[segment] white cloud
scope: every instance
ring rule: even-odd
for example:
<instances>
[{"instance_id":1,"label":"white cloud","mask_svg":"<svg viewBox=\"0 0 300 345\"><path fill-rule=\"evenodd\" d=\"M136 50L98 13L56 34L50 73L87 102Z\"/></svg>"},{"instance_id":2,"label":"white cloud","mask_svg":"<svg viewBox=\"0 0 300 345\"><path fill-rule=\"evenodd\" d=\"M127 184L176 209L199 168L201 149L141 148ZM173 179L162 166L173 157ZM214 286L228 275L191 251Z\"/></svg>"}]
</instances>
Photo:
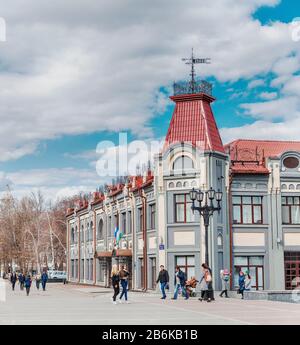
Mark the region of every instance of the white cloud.
<instances>
[{"instance_id":1,"label":"white cloud","mask_svg":"<svg viewBox=\"0 0 300 345\"><path fill-rule=\"evenodd\" d=\"M248 89L253 89L257 87L260 87L265 86L265 81L261 79L257 79L250 81L248 85Z\"/></svg>"},{"instance_id":2,"label":"white cloud","mask_svg":"<svg viewBox=\"0 0 300 345\"><path fill-rule=\"evenodd\" d=\"M265 100L274 100L272 99L277 98L277 94L278 96L277 92L263 92L259 95L260 97L261 98Z\"/></svg>"},{"instance_id":3,"label":"white cloud","mask_svg":"<svg viewBox=\"0 0 300 345\"><path fill-rule=\"evenodd\" d=\"M218 0L211 2L204 0L168 0L164 1L116 0L112 1L74 0L43 2L16 0L10 3L0 0L1 15L7 20L7 42L1 44L0 57L0 114L1 160L15 159L35 151L39 142L44 139L51 139L68 134L72 135L104 130L119 131L129 129L142 136L151 136L151 129L145 125L157 111L163 111L168 102L164 94L157 92L162 85L169 86L174 79L186 78L188 74L187 67L179 61L182 56L188 55L192 46L197 54L212 57L212 64L198 69L202 76L214 75L221 81L233 81L243 78L249 79L258 74L267 72L275 68L278 73L284 72L276 62L291 53L295 48L295 43L291 40L288 24L276 22L264 26L250 15L261 5L275 6L279 0L254 0L250 1Z\"/></svg>"}]
</instances>

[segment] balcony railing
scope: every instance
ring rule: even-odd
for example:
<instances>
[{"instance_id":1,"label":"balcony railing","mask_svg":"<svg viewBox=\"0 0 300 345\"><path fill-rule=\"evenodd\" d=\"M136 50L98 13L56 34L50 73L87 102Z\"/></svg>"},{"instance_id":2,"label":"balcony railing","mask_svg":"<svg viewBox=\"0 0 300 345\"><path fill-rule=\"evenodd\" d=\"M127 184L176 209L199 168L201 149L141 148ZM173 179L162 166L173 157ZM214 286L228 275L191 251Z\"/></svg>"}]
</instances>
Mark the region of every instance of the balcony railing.
<instances>
[{"instance_id":1,"label":"balcony railing","mask_svg":"<svg viewBox=\"0 0 300 345\"><path fill-rule=\"evenodd\" d=\"M186 81L179 82L175 82L173 85L174 91L174 95L193 94L200 93L204 93L211 96L212 94L212 84L204 80L200 80L202 81L193 81L185 82Z\"/></svg>"}]
</instances>

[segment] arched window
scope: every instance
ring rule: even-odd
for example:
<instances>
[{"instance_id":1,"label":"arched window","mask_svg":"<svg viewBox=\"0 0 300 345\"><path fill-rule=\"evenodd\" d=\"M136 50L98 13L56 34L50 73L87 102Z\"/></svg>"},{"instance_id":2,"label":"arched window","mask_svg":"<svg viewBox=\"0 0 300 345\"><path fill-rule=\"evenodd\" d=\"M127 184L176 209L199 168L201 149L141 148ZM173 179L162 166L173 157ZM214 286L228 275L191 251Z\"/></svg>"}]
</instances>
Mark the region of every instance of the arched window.
<instances>
[{"instance_id":1,"label":"arched window","mask_svg":"<svg viewBox=\"0 0 300 345\"><path fill-rule=\"evenodd\" d=\"M97 235L97 239L99 240L103 240L104 238L104 234L103 227L104 229L103 223L103 219L100 219L98 226Z\"/></svg>"},{"instance_id":2,"label":"arched window","mask_svg":"<svg viewBox=\"0 0 300 345\"><path fill-rule=\"evenodd\" d=\"M175 160L173 164L173 170L175 171L179 171L184 172L191 169L194 169L194 165L193 160L189 157L185 155L182 155Z\"/></svg>"}]
</instances>

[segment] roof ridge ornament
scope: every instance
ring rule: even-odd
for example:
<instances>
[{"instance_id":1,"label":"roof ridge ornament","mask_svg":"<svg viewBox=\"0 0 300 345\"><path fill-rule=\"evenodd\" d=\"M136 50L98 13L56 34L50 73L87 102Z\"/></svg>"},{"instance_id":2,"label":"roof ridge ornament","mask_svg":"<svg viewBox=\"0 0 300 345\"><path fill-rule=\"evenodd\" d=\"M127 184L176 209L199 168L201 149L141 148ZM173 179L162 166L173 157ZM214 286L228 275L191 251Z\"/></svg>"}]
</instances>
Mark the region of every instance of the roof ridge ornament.
<instances>
[{"instance_id":1,"label":"roof ridge ornament","mask_svg":"<svg viewBox=\"0 0 300 345\"><path fill-rule=\"evenodd\" d=\"M205 93L209 95L213 94L212 93L212 85L206 81L205 80L197 81L196 82L195 64L210 64L211 62L211 58L196 58L194 55L193 47L192 49L192 53L190 58L182 58L182 62L183 60L187 65L191 65L191 70L190 74L191 80L187 82L180 82L174 83L173 88L174 86L174 95L186 94Z\"/></svg>"}]
</instances>

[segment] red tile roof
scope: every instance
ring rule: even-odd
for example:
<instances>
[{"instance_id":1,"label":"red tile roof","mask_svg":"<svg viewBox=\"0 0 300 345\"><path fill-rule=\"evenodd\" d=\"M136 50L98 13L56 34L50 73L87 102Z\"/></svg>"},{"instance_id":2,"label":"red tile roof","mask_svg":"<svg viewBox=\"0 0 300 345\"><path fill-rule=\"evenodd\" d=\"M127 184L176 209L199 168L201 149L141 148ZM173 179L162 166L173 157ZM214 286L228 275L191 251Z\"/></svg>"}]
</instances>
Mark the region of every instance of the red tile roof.
<instances>
[{"instance_id":1,"label":"red tile roof","mask_svg":"<svg viewBox=\"0 0 300 345\"><path fill-rule=\"evenodd\" d=\"M214 101L214 98L202 93L197 94L178 95L170 97L176 104L166 137L164 149L167 149L169 145L178 142L189 142L205 151L215 151L225 153L221 138L211 108L210 103Z\"/></svg>"},{"instance_id":2,"label":"red tile roof","mask_svg":"<svg viewBox=\"0 0 300 345\"><path fill-rule=\"evenodd\" d=\"M231 162L231 169L232 173L251 174L268 174L269 172L265 164L267 158L274 157L280 157L284 152L289 151L300 151L300 142L294 141L249 140L243 139L238 139L224 146L226 152L230 154Z\"/></svg>"}]
</instances>

